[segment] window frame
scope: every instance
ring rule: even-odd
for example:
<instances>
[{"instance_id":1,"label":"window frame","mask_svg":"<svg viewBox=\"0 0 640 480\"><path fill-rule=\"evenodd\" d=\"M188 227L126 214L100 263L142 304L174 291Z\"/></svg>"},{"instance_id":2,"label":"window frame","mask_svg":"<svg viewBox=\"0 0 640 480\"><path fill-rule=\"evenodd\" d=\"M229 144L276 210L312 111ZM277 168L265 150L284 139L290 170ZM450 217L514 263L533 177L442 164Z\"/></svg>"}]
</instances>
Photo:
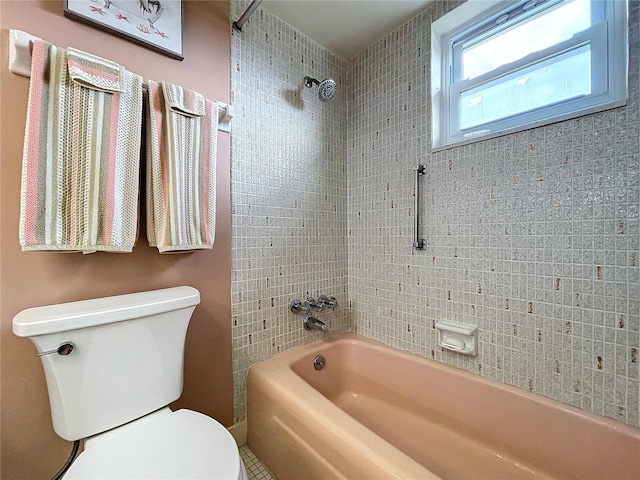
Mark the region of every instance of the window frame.
<instances>
[{"instance_id":1,"label":"window frame","mask_svg":"<svg viewBox=\"0 0 640 480\"><path fill-rule=\"evenodd\" d=\"M457 59L453 56L455 47L460 54L459 44L478 36L478 31L489 31L483 26L506 13L522 7L528 0L505 0L487 9L487 2L480 0L470 0L434 22L431 29L431 57L432 147L434 151L528 129L620 106L626 104L628 95L628 1L591 1L603 10L604 20L564 41L468 80L453 81ZM591 47L592 66L606 63L607 69L592 68L592 93L522 112L463 130L459 128L458 98L460 93L480 85L489 83L519 70L540 64L554 56L588 43ZM561 2L548 0L544 5L553 5ZM496 34L504 30L497 28ZM523 18L531 18L530 13ZM622 43L625 48L617 48ZM593 63L595 57L599 63Z\"/></svg>"}]
</instances>

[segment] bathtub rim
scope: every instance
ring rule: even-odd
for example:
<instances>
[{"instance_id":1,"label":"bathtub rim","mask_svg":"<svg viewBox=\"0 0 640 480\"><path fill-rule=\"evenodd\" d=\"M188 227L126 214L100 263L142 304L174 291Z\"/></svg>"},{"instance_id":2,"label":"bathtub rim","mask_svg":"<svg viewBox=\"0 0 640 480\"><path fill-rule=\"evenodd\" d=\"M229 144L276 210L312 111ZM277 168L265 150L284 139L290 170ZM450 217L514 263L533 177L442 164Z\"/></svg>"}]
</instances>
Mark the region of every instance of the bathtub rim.
<instances>
[{"instance_id":1,"label":"bathtub rim","mask_svg":"<svg viewBox=\"0 0 640 480\"><path fill-rule=\"evenodd\" d=\"M365 344L377 350L383 351L385 355L391 354L401 357L408 356L414 361L426 364L440 371L454 373L472 381L476 381L488 386L543 404L560 407L571 414L587 418L603 425L608 426L616 430L627 431L631 434L640 435L640 428L593 412L588 411L564 402L548 397L536 392L531 392L510 384L505 383L480 374L471 372L462 368L433 359L377 341L353 332L347 332L328 336L323 339L316 340L310 343L294 347L278 354L254 365L250 368L271 360L280 359L285 355L297 358L283 362L299 377L293 369L293 364L308 355L324 353L316 350L321 346L329 347L337 343Z\"/></svg>"},{"instance_id":2,"label":"bathtub rim","mask_svg":"<svg viewBox=\"0 0 640 480\"><path fill-rule=\"evenodd\" d=\"M279 376L278 371L288 372L290 376L285 385L279 385L285 398L299 397L298 393L306 387L317 394L312 400L317 405L322 405L321 411L326 414L326 409L337 409L339 413L337 428L341 429L344 435L358 437L358 432L374 432L340 409L294 370L294 365L306 358L311 363L314 355L321 353L330 356L330 349L341 344L350 344L361 345L374 351L381 351L386 356L399 357L401 361L417 362L446 375L450 374L455 375L462 381L474 382L481 387L492 389L497 394L515 396L518 400L540 405L540 408L552 408L571 417L575 421L585 421L597 428L605 428L613 434L620 434L634 442L631 446L640 445L640 428L623 423L526 390L494 380L472 372L387 345L357 334L349 332L322 339L290 349L251 367L260 370L268 367L274 378ZM413 459L389 443L389 445L413 461ZM429 473L425 466L420 466ZM384 444L388 442L381 437ZM249 424L252 418L248 417Z\"/></svg>"}]
</instances>

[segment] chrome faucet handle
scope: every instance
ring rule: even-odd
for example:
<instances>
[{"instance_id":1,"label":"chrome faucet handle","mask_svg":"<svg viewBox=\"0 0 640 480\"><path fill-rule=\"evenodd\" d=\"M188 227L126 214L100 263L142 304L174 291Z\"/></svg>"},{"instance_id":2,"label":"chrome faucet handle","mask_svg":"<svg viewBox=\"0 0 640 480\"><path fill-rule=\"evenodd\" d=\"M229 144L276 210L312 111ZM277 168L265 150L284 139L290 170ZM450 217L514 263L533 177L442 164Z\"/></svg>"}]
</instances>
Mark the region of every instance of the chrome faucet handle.
<instances>
[{"instance_id":1,"label":"chrome faucet handle","mask_svg":"<svg viewBox=\"0 0 640 480\"><path fill-rule=\"evenodd\" d=\"M336 298L332 296L330 297L326 295L320 295L317 300L327 306L333 310L334 310L338 303Z\"/></svg>"},{"instance_id":2,"label":"chrome faucet handle","mask_svg":"<svg viewBox=\"0 0 640 480\"><path fill-rule=\"evenodd\" d=\"M290 306L291 313L292 312L299 315L303 315L308 313L309 311L309 306L306 302L302 302L299 300L293 300Z\"/></svg>"},{"instance_id":3,"label":"chrome faucet handle","mask_svg":"<svg viewBox=\"0 0 640 480\"><path fill-rule=\"evenodd\" d=\"M311 308L317 311L321 311L324 309L325 305L320 300L316 300L312 297L307 297L306 302L310 308Z\"/></svg>"}]
</instances>

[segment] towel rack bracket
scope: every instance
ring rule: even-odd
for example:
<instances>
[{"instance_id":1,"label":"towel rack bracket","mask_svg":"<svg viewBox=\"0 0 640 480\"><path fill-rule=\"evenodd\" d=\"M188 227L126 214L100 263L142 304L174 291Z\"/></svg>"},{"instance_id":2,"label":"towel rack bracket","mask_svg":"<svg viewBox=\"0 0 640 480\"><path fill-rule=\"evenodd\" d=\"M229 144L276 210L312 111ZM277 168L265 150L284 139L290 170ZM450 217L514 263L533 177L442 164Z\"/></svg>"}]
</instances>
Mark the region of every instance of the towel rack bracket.
<instances>
[{"instance_id":1,"label":"towel rack bracket","mask_svg":"<svg viewBox=\"0 0 640 480\"><path fill-rule=\"evenodd\" d=\"M9 34L9 69L12 73L26 77L31 77L31 52L32 42L39 39L38 38L23 31L14 29L10 29Z\"/></svg>"},{"instance_id":2,"label":"towel rack bracket","mask_svg":"<svg viewBox=\"0 0 640 480\"><path fill-rule=\"evenodd\" d=\"M14 29L9 29L9 58L8 67L11 72L18 75L26 77L31 77L31 65L32 43L40 38L20 30ZM226 133L230 133L230 122L234 114L232 106L221 102L217 102L220 108L218 130Z\"/></svg>"}]
</instances>

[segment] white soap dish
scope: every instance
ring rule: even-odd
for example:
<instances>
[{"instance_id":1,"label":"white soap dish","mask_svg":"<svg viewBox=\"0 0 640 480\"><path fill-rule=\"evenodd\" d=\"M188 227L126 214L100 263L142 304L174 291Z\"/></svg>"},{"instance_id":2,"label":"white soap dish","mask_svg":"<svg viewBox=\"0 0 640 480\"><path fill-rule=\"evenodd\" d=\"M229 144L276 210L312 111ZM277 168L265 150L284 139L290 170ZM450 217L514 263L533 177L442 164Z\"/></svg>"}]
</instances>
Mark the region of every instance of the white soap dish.
<instances>
[{"instance_id":1,"label":"white soap dish","mask_svg":"<svg viewBox=\"0 0 640 480\"><path fill-rule=\"evenodd\" d=\"M438 345L446 349L463 354L473 356L477 355L477 338L478 340L477 326L445 321L439 321L435 324L438 335Z\"/></svg>"}]
</instances>

